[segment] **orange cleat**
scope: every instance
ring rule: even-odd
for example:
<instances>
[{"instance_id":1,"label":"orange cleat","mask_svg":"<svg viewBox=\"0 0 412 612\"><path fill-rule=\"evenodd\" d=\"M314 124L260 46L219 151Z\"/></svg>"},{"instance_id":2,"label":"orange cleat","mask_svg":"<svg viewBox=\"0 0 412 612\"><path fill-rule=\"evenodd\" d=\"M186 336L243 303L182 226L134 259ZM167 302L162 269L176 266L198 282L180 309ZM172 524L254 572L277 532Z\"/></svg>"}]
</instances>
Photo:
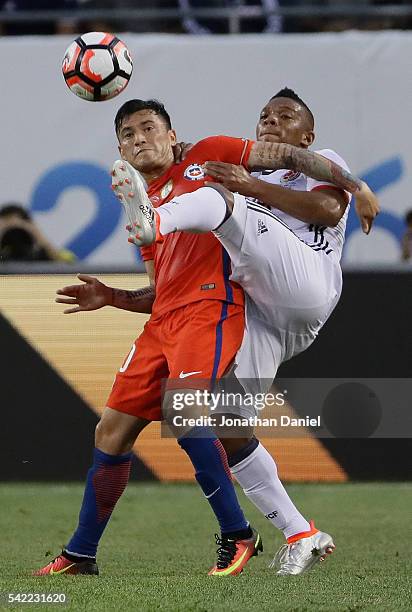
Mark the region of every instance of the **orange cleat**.
<instances>
[{"instance_id":1,"label":"orange cleat","mask_svg":"<svg viewBox=\"0 0 412 612\"><path fill-rule=\"evenodd\" d=\"M217 551L218 559L216 564L207 575L214 576L232 576L239 575L252 557L263 551L263 546L261 536L252 528L252 538L241 540L233 540L226 537L220 537L215 533L216 543L219 547Z\"/></svg>"},{"instance_id":2,"label":"orange cleat","mask_svg":"<svg viewBox=\"0 0 412 612\"><path fill-rule=\"evenodd\" d=\"M64 574L75 575L83 574L84 575L99 575L98 567L95 561L90 559L77 562L70 560L61 554L44 567L32 573L33 576L56 575Z\"/></svg>"}]
</instances>

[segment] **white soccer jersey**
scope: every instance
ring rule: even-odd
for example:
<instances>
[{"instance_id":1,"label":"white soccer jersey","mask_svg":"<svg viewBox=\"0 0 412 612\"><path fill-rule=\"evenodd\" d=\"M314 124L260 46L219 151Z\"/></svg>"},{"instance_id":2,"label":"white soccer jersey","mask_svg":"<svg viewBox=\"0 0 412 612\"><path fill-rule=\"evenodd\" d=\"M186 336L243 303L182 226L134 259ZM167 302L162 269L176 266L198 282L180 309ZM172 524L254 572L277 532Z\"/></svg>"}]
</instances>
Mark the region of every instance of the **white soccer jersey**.
<instances>
[{"instance_id":1,"label":"white soccer jersey","mask_svg":"<svg viewBox=\"0 0 412 612\"><path fill-rule=\"evenodd\" d=\"M328 227L305 223L272 206L272 212L284 223L303 241L317 251L324 252L339 262L341 258L347 219L352 196L349 192L345 192L348 198L348 206L344 214L336 227ZM335 186L325 181L321 182L308 177L301 173L283 169L273 171L266 171L253 174L258 178L267 182L298 191L309 191ZM323 149L316 152L349 171L347 164L337 153L330 149Z\"/></svg>"},{"instance_id":2,"label":"white soccer jersey","mask_svg":"<svg viewBox=\"0 0 412 612\"><path fill-rule=\"evenodd\" d=\"M307 349L316 337L338 302L342 286L342 274L339 262L344 241L344 235L349 206L337 226L333 228L307 224L273 207L269 210L254 200L235 194L235 204L231 216L214 233L230 255L232 266L232 279L242 286L247 296L246 305L246 327L242 345L236 357L236 375L246 390L253 392L265 392L270 386L280 364ZM268 173L264 172L257 175L263 180L299 191L308 191L334 186L330 183L317 181L302 174L283 169ZM334 151L321 149L318 153L347 169L346 163ZM348 192L348 203L352 197Z\"/></svg>"},{"instance_id":3,"label":"white soccer jersey","mask_svg":"<svg viewBox=\"0 0 412 612\"><path fill-rule=\"evenodd\" d=\"M336 228L329 228L310 225L288 215L275 208L270 209L255 200L234 193L234 203L232 214L213 232L230 256L232 270L231 279L241 285L246 295L246 322L244 338L235 360L235 374L247 392L266 392L270 387L280 364L307 349L317 336L338 302L342 287L342 273L339 263L343 246L348 207ZM305 192L332 186L330 183L317 181L300 174L285 170L258 174L262 180L299 191ZM347 169L347 164L332 150L322 150L317 152ZM187 199L193 207L193 197L200 193L201 189L193 194L183 194L173 200L180 205ZM348 203L351 197L348 192Z\"/></svg>"}]
</instances>

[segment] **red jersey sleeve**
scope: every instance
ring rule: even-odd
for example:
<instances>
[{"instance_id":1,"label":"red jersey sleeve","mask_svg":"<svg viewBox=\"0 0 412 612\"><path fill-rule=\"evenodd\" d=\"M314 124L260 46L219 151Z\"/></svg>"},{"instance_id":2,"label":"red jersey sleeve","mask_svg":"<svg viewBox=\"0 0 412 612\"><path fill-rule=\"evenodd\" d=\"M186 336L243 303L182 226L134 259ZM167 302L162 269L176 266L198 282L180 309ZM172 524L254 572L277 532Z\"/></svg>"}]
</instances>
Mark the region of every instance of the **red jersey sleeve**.
<instances>
[{"instance_id":1,"label":"red jersey sleeve","mask_svg":"<svg viewBox=\"0 0 412 612\"><path fill-rule=\"evenodd\" d=\"M247 164L254 141L249 141L251 140L224 136L215 136L204 139L201 144L205 146L205 151L210 155L210 159L206 161L220 161L245 166L247 169Z\"/></svg>"},{"instance_id":2,"label":"red jersey sleeve","mask_svg":"<svg viewBox=\"0 0 412 612\"><path fill-rule=\"evenodd\" d=\"M154 246L152 243L151 245L140 247L140 251L143 261L147 261L155 259L154 258Z\"/></svg>"}]
</instances>

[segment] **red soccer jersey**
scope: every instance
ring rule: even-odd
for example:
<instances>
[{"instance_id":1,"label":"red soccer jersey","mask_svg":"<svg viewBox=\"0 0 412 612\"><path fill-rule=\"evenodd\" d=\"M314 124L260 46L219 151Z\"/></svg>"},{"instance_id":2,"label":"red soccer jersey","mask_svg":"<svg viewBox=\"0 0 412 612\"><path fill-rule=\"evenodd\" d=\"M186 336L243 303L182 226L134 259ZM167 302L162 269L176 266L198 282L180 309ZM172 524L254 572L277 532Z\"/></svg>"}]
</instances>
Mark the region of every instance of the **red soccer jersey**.
<instances>
[{"instance_id":1,"label":"red soccer jersey","mask_svg":"<svg viewBox=\"0 0 412 612\"><path fill-rule=\"evenodd\" d=\"M157 243L141 249L143 260L154 260L156 289L156 297L151 314L158 316L192 302L207 299L221 300L236 304L243 304L243 292L240 286L229 280L231 270L230 259L223 247L212 233L194 234L183 232L175 232L165 236L163 243ZM183 162L174 165L166 172L149 186L148 194L155 208L179 195L192 192L203 186L207 178L204 174L201 165L207 161L221 161L229 163L247 165L250 152L253 143L247 140L222 136L207 138L194 145Z\"/></svg>"}]
</instances>

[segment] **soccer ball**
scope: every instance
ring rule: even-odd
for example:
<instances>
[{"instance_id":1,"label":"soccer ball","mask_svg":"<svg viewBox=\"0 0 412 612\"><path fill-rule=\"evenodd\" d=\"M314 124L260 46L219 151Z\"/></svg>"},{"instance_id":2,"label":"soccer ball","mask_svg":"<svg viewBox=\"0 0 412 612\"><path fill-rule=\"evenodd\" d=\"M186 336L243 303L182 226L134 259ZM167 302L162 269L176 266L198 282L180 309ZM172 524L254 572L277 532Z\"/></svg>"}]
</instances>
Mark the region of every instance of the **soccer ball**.
<instances>
[{"instance_id":1,"label":"soccer ball","mask_svg":"<svg viewBox=\"0 0 412 612\"><path fill-rule=\"evenodd\" d=\"M62 71L66 83L72 92L81 98L90 101L101 101L110 99L118 95L127 86L133 70L133 63L126 45L119 39L112 34L101 32L90 32L78 37L66 50L62 64Z\"/></svg>"}]
</instances>

